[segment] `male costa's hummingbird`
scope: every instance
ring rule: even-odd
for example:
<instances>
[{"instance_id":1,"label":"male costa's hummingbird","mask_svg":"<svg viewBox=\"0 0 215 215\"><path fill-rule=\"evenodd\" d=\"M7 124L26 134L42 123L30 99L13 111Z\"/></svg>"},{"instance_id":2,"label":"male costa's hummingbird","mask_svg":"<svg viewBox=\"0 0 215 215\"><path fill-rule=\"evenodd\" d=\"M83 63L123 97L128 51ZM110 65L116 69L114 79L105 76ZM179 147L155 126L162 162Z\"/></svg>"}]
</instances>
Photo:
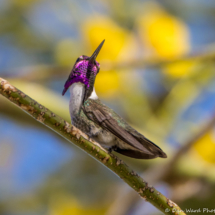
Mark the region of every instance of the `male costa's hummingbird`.
<instances>
[{"instance_id":1,"label":"male costa's hummingbird","mask_svg":"<svg viewBox=\"0 0 215 215\"><path fill-rule=\"evenodd\" d=\"M165 158L168 156L156 145L134 129L129 125L118 115L111 109L103 104L95 93L94 84L96 76L99 72L100 64L95 60L105 41L104 39L90 58L84 55L80 56L76 61L70 74L64 86L62 94L63 96L70 87L70 102L69 107L72 124L88 135L91 138L97 142L103 147L107 149L111 152L113 150L129 157L140 159L150 159L158 157Z\"/></svg>"}]
</instances>

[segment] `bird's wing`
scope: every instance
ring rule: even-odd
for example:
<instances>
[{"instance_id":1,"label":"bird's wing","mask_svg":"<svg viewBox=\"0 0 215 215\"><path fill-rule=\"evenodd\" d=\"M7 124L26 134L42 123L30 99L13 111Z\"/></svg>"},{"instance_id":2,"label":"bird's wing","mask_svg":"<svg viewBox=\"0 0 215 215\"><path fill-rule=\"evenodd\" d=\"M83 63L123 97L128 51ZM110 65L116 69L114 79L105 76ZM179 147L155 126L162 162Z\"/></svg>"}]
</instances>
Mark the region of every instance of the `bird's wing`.
<instances>
[{"instance_id":1,"label":"bird's wing","mask_svg":"<svg viewBox=\"0 0 215 215\"><path fill-rule=\"evenodd\" d=\"M156 145L143 136L130 126L119 116L111 109L103 104L98 99L96 100L88 99L88 101L87 99L82 107L87 117L103 128L109 131L117 137L126 143L135 148L139 150L143 153L147 155L151 158L156 157L166 157L166 154ZM125 151L121 150L118 152L122 154L128 153L128 150Z\"/></svg>"}]
</instances>

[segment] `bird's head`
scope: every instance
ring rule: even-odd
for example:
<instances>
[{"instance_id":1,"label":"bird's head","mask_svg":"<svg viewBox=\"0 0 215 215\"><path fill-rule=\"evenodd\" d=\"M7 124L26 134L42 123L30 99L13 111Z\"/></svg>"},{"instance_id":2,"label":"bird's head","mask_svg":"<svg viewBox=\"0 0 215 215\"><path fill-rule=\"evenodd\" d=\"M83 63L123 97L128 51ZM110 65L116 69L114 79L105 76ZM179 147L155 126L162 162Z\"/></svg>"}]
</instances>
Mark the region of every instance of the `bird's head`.
<instances>
[{"instance_id":1,"label":"bird's head","mask_svg":"<svg viewBox=\"0 0 215 215\"><path fill-rule=\"evenodd\" d=\"M92 93L95 80L96 76L98 73L100 68L100 64L96 61L96 58L102 47L105 40L104 39L94 52L91 57L90 57L83 55L79 57L76 61L70 74L64 86L64 91L63 89L62 95L64 95L70 86L75 83L80 82L84 84L86 89L85 94L85 99L87 99L91 94Z\"/></svg>"}]
</instances>

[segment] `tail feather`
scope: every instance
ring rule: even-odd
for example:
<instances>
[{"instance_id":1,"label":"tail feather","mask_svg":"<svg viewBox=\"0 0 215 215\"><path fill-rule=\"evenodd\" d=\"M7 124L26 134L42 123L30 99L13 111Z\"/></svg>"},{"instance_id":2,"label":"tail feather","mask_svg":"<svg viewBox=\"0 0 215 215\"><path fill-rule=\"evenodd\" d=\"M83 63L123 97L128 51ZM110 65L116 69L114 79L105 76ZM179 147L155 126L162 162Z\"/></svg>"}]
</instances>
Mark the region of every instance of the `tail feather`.
<instances>
[{"instance_id":1,"label":"tail feather","mask_svg":"<svg viewBox=\"0 0 215 215\"><path fill-rule=\"evenodd\" d=\"M127 150L118 148L114 150L116 151L116 152L129 157L139 159L153 159L158 157L165 158L167 157L166 154L162 151L158 153L151 154L147 154L138 150Z\"/></svg>"}]
</instances>

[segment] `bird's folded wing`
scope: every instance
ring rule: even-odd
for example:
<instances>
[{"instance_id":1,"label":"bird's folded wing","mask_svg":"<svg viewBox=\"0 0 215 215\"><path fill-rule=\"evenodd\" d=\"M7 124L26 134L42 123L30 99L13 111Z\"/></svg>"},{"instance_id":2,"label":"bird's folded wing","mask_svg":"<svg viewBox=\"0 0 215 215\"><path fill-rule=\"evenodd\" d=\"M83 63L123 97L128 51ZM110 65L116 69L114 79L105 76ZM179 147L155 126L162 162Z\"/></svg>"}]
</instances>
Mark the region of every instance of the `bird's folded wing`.
<instances>
[{"instance_id":1,"label":"bird's folded wing","mask_svg":"<svg viewBox=\"0 0 215 215\"><path fill-rule=\"evenodd\" d=\"M118 121L116 118L113 118L112 114L105 109L104 106L92 100L89 105L84 106L83 109L85 113L88 117L90 119L103 128L109 131L115 135L117 137L131 146L147 154L153 154L140 141L131 134L129 132L126 128L119 125L122 121L122 117L121 119L120 117ZM125 123L127 122L122 122Z\"/></svg>"}]
</instances>

